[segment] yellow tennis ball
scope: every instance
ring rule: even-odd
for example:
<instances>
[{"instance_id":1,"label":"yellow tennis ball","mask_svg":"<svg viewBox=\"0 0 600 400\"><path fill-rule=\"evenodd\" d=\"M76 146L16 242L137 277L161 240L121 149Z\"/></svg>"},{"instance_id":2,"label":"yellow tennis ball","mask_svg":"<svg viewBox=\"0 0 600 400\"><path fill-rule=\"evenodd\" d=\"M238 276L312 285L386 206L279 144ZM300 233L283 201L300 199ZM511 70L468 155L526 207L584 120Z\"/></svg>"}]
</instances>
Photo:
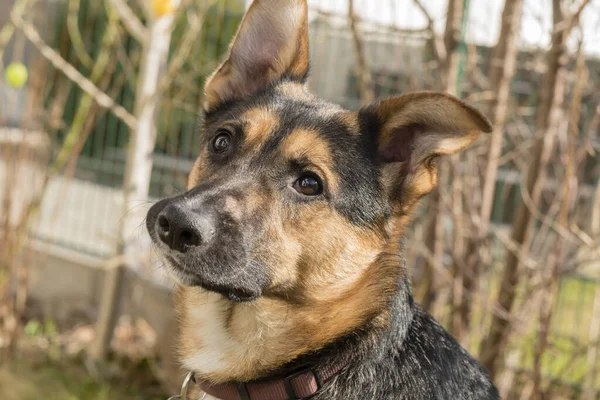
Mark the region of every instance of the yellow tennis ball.
<instances>
[{"instance_id":1,"label":"yellow tennis ball","mask_svg":"<svg viewBox=\"0 0 600 400\"><path fill-rule=\"evenodd\" d=\"M9 64L5 70L5 79L11 87L19 89L27 82L28 76L28 72L27 67L23 64L19 62Z\"/></svg>"},{"instance_id":2,"label":"yellow tennis ball","mask_svg":"<svg viewBox=\"0 0 600 400\"><path fill-rule=\"evenodd\" d=\"M155 16L160 17L161 17L165 15L174 11L176 7L175 6L172 2L171 0L152 0L151 5L152 10Z\"/></svg>"}]
</instances>

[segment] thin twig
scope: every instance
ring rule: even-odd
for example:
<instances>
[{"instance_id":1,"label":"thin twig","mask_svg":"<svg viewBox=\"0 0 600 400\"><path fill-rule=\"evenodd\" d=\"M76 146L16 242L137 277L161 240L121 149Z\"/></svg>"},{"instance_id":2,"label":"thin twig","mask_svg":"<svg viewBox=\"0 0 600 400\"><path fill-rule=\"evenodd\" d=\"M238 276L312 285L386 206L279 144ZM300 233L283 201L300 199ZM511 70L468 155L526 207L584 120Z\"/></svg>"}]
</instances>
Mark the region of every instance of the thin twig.
<instances>
[{"instance_id":1,"label":"thin twig","mask_svg":"<svg viewBox=\"0 0 600 400\"><path fill-rule=\"evenodd\" d=\"M86 49L79 27L78 15L80 7L80 0L69 0L68 6L67 25L67 29L69 33L71 45L75 53L83 65L88 68L92 68L93 61Z\"/></svg>"},{"instance_id":2,"label":"thin twig","mask_svg":"<svg viewBox=\"0 0 600 400\"><path fill-rule=\"evenodd\" d=\"M350 23L350 28L352 35L357 64L356 73L358 80L358 86L360 99L362 104L368 104L372 102L375 96L373 89L371 72L368 67L365 52L363 38L358 26L358 19L354 11L354 0L348 0L348 16Z\"/></svg>"},{"instance_id":3,"label":"thin twig","mask_svg":"<svg viewBox=\"0 0 600 400\"><path fill-rule=\"evenodd\" d=\"M36 28L30 23L24 20L20 14L11 12L11 20L15 26L22 30L26 37L31 41L41 54L66 76L94 99L101 107L109 109L112 112L130 128L135 129L137 122L135 117L103 92L63 58L53 49L44 42Z\"/></svg>"},{"instance_id":4,"label":"thin twig","mask_svg":"<svg viewBox=\"0 0 600 400\"><path fill-rule=\"evenodd\" d=\"M435 22L428 11L424 6L420 0L413 0L415 4L421 11L427 20L427 29L430 33L434 51L434 56L439 65L443 65L446 61L447 57L447 53L446 48L442 39L440 35L435 32Z\"/></svg>"},{"instance_id":5,"label":"thin twig","mask_svg":"<svg viewBox=\"0 0 600 400\"><path fill-rule=\"evenodd\" d=\"M137 16L131 9L125 1L121 0L109 0L111 4L120 16L120 19L123 23L128 32L139 42L143 45L145 45L147 40L148 33L148 29L144 26Z\"/></svg>"}]
</instances>

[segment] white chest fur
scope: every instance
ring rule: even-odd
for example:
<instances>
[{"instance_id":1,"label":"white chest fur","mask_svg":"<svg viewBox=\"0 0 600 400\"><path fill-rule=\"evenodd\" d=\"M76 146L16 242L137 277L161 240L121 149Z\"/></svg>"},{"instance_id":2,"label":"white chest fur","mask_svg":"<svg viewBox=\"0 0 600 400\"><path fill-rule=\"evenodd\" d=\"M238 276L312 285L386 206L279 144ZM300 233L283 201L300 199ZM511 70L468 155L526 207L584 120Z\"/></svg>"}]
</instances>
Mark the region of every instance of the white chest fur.
<instances>
[{"instance_id":1,"label":"white chest fur","mask_svg":"<svg viewBox=\"0 0 600 400\"><path fill-rule=\"evenodd\" d=\"M192 319L186 323L187 328L184 334L189 336L192 340L198 344L197 351L188 355L183 361L185 367L189 370L197 371L207 374L215 373L236 367L229 361L227 356L240 350L242 343L238 343L231 337L226 328L226 305L220 295L210 292L204 292L193 306L189 308L187 318Z\"/></svg>"},{"instance_id":2,"label":"white chest fur","mask_svg":"<svg viewBox=\"0 0 600 400\"><path fill-rule=\"evenodd\" d=\"M288 354L277 349L287 325L279 313L265 312L265 309L272 311L274 306L266 307L264 303L270 301L265 299L246 304L233 304L218 294L195 288L197 292L187 292L181 335L183 340L183 364L188 369L215 379L238 379L256 373L256 368L276 361L280 354Z\"/></svg>"}]
</instances>

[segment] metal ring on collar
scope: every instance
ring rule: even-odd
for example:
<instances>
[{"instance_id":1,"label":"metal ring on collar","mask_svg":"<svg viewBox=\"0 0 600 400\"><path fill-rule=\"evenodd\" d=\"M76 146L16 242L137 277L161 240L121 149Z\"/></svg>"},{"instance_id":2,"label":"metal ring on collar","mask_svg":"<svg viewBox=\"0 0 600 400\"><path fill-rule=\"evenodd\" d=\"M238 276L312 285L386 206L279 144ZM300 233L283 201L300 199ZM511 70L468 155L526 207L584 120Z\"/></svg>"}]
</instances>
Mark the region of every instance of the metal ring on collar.
<instances>
[{"instance_id":1,"label":"metal ring on collar","mask_svg":"<svg viewBox=\"0 0 600 400\"><path fill-rule=\"evenodd\" d=\"M182 385L180 394L171 397L167 400L193 400L187 398L187 394L190 383L194 380L194 376L193 372L189 372L184 380ZM201 398L200 400L204 399L207 395L205 393Z\"/></svg>"}]
</instances>

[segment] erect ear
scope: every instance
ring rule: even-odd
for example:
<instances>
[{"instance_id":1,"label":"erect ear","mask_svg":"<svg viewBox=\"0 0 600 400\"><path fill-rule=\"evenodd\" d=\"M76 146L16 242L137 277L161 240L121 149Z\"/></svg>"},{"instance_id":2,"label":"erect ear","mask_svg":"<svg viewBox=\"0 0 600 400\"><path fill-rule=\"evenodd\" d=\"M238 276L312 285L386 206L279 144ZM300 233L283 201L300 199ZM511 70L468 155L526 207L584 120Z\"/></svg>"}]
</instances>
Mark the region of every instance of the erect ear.
<instances>
[{"instance_id":1,"label":"erect ear","mask_svg":"<svg viewBox=\"0 0 600 400\"><path fill-rule=\"evenodd\" d=\"M254 0L249 8L233 41L226 61L214 72L205 85L205 100L204 107L207 112L226 102L242 98L267 87L275 81L284 76L303 82L308 74L309 63L307 13L307 0Z\"/></svg>"},{"instance_id":2,"label":"erect ear","mask_svg":"<svg viewBox=\"0 0 600 400\"><path fill-rule=\"evenodd\" d=\"M487 118L474 108L448 94L433 92L416 92L375 102L359 111L361 117L375 119L377 155L383 178L384 186L394 206L399 207L404 211L413 206L419 198L431 191L437 183L437 171L435 160L440 155L453 154L467 147L483 132L491 132L491 126Z\"/></svg>"}]
</instances>

